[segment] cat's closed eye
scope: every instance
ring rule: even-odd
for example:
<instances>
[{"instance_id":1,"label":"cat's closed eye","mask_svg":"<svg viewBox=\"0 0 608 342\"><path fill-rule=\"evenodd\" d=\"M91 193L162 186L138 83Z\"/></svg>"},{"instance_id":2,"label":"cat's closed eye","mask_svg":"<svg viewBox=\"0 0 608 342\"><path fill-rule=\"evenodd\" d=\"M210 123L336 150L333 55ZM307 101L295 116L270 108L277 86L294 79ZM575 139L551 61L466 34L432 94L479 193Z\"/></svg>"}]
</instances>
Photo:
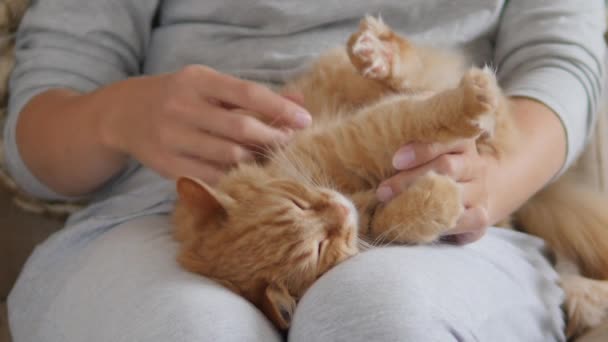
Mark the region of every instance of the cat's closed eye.
<instances>
[{"instance_id":1,"label":"cat's closed eye","mask_svg":"<svg viewBox=\"0 0 608 342\"><path fill-rule=\"evenodd\" d=\"M317 260L320 260L322 253L327 244L328 241L326 237L318 242L317 251L318 256Z\"/></svg>"},{"instance_id":2,"label":"cat's closed eye","mask_svg":"<svg viewBox=\"0 0 608 342\"><path fill-rule=\"evenodd\" d=\"M302 210L308 210L310 209L310 205L307 203L298 199L293 199L292 197L291 201L295 206Z\"/></svg>"}]
</instances>

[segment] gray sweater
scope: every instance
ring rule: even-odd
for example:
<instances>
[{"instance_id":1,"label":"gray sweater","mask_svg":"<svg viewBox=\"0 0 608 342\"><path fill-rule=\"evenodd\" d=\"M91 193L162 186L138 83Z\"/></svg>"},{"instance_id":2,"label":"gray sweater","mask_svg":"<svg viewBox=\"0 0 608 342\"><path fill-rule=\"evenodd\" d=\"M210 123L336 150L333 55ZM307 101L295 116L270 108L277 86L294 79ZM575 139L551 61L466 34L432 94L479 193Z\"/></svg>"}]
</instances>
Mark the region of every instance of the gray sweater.
<instances>
[{"instance_id":1,"label":"gray sweater","mask_svg":"<svg viewBox=\"0 0 608 342\"><path fill-rule=\"evenodd\" d=\"M37 0L26 14L17 36L17 63L10 82L9 119L4 133L10 172L27 191L42 198L59 198L31 174L20 158L15 140L15 127L20 110L35 95L47 89L61 87L89 93L99 87L131 76L175 71L188 64L197 63L246 78L267 83L279 83L305 67L306 63L326 49L344 44L349 34L354 31L360 18L366 14L381 14L387 23L400 32L419 42L467 49L477 64L489 64L496 67L501 84L509 95L527 96L541 101L558 114L565 128L568 140L567 167L583 148L593 122L603 82L604 45L602 35L605 24L603 0L460 0L359 0L355 1L317 0Z\"/></svg>"}]
</instances>

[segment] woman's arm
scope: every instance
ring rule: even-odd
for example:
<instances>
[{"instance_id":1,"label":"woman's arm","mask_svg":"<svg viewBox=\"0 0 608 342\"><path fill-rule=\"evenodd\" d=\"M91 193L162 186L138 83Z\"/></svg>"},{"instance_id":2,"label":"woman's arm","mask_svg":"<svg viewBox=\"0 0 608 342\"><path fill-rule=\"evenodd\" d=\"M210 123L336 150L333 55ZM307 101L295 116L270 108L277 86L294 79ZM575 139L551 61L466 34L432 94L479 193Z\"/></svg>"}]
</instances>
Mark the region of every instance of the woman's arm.
<instances>
[{"instance_id":1,"label":"woman's arm","mask_svg":"<svg viewBox=\"0 0 608 342\"><path fill-rule=\"evenodd\" d=\"M242 145L267 145L288 140L290 131L268 126L250 116L242 115L228 109L236 107L259 113L266 121L301 129L310 122L310 117L302 108L262 86L234 78L200 66L191 66L171 74L136 78L150 37L151 24L157 3L153 1L117 0L94 0L82 4L80 0L47 0L35 3L24 19L17 41L17 64L11 80L10 116L6 129L7 157L11 173L26 190L39 197L52 198L86 195L104 184L124 168L130 156L167 177L187 175L213 182L228 168L238 161L253 157L252 153Z\"/></svg>"},{"instance_id":2,"label":"woman's arm","mask_svg":"<svg viewBox=\"0 0 608 342\"><path fill-rule=\"evenodd\" d=\"M531 0L515 0L507 2L498 28L494 55L498 78L505 93L510 96L532 98L550 108L558 117L562 123L567 139L567 146L565 162L560 171L570 166L583 149L594 123L603 84L605 54L606 48L603 36L606 28L605 15L605 3L601 0L590 0L581 2L564 0L547 1Z\"/></svg>"},{"instance_id":3,"label":"woman's arm","mask_svg":"<svg viewBox=\"0 0 608 342\"><path fill-rule=\"evenodd\" d=\"M305 127L311 119L298 105L260 85L231 77L200 66L189 66L178 72L165 75L129 78L87 94L80 94L65 90L50 90L34 98L22 111L17 131L17 140L21 156L34 175L58 193L70 196L86 194L96 189L124 167L129 155L167 177L192 176L213 184L226 169L242 159L254 158L244 145L268 145L285 142L290 136L283 130L268 126L254 118L228 110L217 103L227 103L259 113L270 121L282 123L295 129Z\"/></svg>"},{"instance_id":4,"label":"woman's arm","mask_svg":"<svg viewBox=\"0 0 608 342\"><path fill-rule=\"evenodd\" d=\"M488 164L487 177L487 192L497 196L488 195L488 212L489 218L487 224L494 224L504 219L514 211L552 179L564 165L566 152L566 137L561 122L554 112L546 106L536 100L518 97L520 98L512 98L512 114L516 128L519 132L519 139L511 147L510 151L499 160L495 160L492 156L479 156Z\"/></svg>"},{"instance_id":5,"label":"woman's arm","mask_svg":"<svg viewBox=\"0 0 608 342\"><path fill-rule=\"evenodd\" d=\"M10 84L8 117L5 127L4 139L8 169L19 185L32 195L49 199L57 199L70 195L80 195L94 188L123 167L126 158L106 151L100 155L101 160L86 168L92 175L75 177L70 173L62 173L61 168L77 170L85 165L79 164L80 150L89 150L93 156L99 153L100 147L90 149L94 143L94 123L88 113L76 113L71 103L81 94L85 94L139 73L144 54L151 37L151 24L160 0L139 1L135 0L98 0L92 1L70 0L45 0L32 2L20 25L16 41L16 64L11 76ZM81 192L62 188L62 184L73 182L79 184L85 177L98 178L96 184L86 184ZM44 159L53 159L59 152L65 156L56 160L60 167L49 167ZM66 179L48 183L47 171L54 180L61 173ZM106 166L105 159L109 158L110 163ZM69 154L76 158L70 161ZM21 120L23 111L25 119Z\"/></svg>"}]
</instances>

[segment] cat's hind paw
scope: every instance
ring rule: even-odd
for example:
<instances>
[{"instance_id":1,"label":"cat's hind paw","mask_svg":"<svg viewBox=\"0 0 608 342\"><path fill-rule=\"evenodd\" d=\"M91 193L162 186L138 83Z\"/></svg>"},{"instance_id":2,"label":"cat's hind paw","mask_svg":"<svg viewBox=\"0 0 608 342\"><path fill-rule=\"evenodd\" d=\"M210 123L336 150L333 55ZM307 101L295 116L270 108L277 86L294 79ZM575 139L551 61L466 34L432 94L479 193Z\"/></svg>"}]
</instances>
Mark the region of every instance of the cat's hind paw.
<instances>
[{"instance_id":1,"label":"cat's hind paw","mask_svg":"<svg viewBox=\"0 0 608 342\"><path fill-rule=\"evenodd\" d=\"M384 24L381 19L377 19L368 15L361 21L359 30L350 37L347 47L347 51L352 63L360 73L364 77L377 80L382 80L388 78L391 73L393 54L393 49L390 40L393 35L389 27Z\"/></svg>"}]
</instances>

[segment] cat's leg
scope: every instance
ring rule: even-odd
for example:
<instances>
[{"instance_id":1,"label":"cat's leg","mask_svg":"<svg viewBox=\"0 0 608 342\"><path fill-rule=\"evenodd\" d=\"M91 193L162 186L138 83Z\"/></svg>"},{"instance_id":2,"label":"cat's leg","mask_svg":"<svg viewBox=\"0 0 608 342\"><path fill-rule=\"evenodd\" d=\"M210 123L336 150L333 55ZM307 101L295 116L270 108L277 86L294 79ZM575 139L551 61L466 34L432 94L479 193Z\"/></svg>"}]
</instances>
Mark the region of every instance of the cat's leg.
<instances>
[{"instance_id":1,"label":"cat's leg","mask_svg":"<svg viewBox=\"0 0 608 342\"><path fill-rule=\"evenodd\" d=\"M368 16L362 20L358 31L351 35L346 48L350 60L353 65L363 77L384 85L398 93L415 93L434 92L454 87L466 69L466 65L470 65L465 55L457 50L443 49L422 46L414 43L393 31L381 20Z\"/></svg>"},{"instance_id":2,"label":"cat's leg","mask_svg":"<svg viewBox=\"0 0 608 342\"><path fill-rule=\"evenodd\" d=\"M347 53L353 65L364 77L384 83L395 90L402 90L408 88L408 76L414 73L423 66L414 46L406 39L393 32L382 20L367 15L360 23L359 30L350 37L347 44Z\"/></svg>"},{"instance_id":3,"label":"cat's leg","mask_svg":"<svg viewBox=\"0 0 608 342\"><path fill-rule=\"evenodd\" d=\"M320 116L335 116L339 112L346 116L356 112L356 109L374 102L393 91L383 84L364 77L354 68L347 55L345 49L339 48L324 54L315 61L309 70L290 82L284 87L283 92L288 93L300 93L303 97L303 105L316 118Z\"/></svg>"},{"instance_id":4,"label":"cat's leg","mask_svg":"<svg viewBox=\"0 0 608 342\"><path fill-rule=\"evenodd\" d=\"M345 49L339 48L324 54L318 58L312 66L310 71L289 83L286 88L303 94L306 108L315 113L335 115L336 110L347 115L353 113L354 109L373 102L394 91L402 89L400 79L405 79L404 75L411 73L408 66L419 69L415 61L417 56L406 40L393 34L387 26L372 17L367 17L361 21L359 31L351 36ZM387 63L394 56L403 59L395 62L395 67L389 67ZM406 51L412 51L411 58Z\"/></svg>"},{"instance_id":5,"label":"cat's leg","mask_svg":"<svg viewBox=\"0 0 608 342\"><path fill-rule=\"evenodd\" d=\"M425 100L414 100L404 95L398 95L364 108L354 116L319 130L309 132L300 136L297 142L287 147L288 151L303 158L309 158L322 172L312 178L321 183L326 179L339 180L339 191L350 193L363 189L376 188L380 182L393 175L395 171L392 165L392 159L395 152L405 144L415 141L425 143L449 143L461 138L474 138L486 134L490 135L493 130L497 99L500 94L492 72L472 68L462 79L459 87L445 91Z\"/></svg>"},{"instance_id":6,"label":"cat's leg","mask_svg":"<svg viewBox=\"0 0 608 342\"><path fill-rule=\"evenodd\" d=\"M395 123L400 125L401 129L411 131L411 140L422 142L447 142L457 139L478 137L484 135L493 135L499 102L502 96L493 72L488 69L471 68L463 76L457 88L444 91L423 101L405 101L393 103L388 103L388 108L377 108L380 109L396 111L397 118ZM407 113L400 109L401 104Z\"/></svg>"},{"instance_id":7,"label":"cat's leg","mask_svg":"<svg viewBox=\"0 0 608 342\"><path fill-rule=\"evenodd\" d=\"M343 165L351 166L349 171L358 173L373 185L391 175L394 171L392 164L392 156L401 147L409 142L434 143L446 143L465 138L476 138L485 135L489 136L493 134L499 99L501 95L494 75L491 71L474 68L465 73L458 87L437 94L425 100L413 100L407 96L399 95L363 109L359 114L343 125L326 133L333 135L327 139L341 140L333 143L337 159L343 161ZM362 169L359 165L366 165Z\"/></svg>"}]
</instances>

